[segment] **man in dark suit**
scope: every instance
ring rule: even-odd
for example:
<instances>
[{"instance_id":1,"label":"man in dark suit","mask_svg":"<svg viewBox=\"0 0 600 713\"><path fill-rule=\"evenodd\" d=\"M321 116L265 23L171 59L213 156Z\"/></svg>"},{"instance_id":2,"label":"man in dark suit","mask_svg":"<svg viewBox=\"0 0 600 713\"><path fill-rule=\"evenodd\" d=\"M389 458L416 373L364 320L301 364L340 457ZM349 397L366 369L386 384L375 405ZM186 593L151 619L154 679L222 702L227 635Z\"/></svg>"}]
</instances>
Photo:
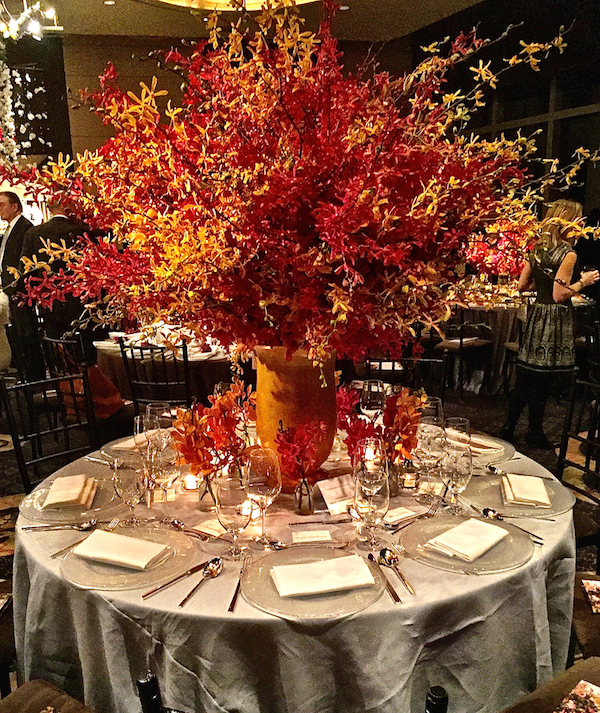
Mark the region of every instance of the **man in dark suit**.
<instances>
[{"instance_id":1,"label":"man in dark suit","mask_svg":"<svg viewBox=\"0 0 600 713\"><path fill-rule=\"evenodd\" d=\"M29 228L24 236L21 257L33 258L34 255L39 254L39 260L48 259L44 249L44 242L57 243L64 241L67 247L71 247L75 245L79 237L89 230L86 225L67 216L64 207L58 202L51 202L46 206L52 215L50 220L38 226ZM68 333L77 328L77 322L84 314L84 308L81 302L73 296L67 295L65 302L55 302L51 310L39 309L44 325L44 333L53 338L62 338ZM83 334L86 350L90 349L95 352L91 343L91 329L89 339ZM64 263L52 262L52 271L56 272L65 267Z\"/></svg>"},{"instance_id":2,"label":"man in dark suit","mask_svg":"<svg viewBox=\"0 0 600 713\"><path fill-rule=\"evenodd\" d=\"M18 268L25 234L34 225L22 215L22 204L17 194L11 191L2 191L0 195L0 218L8 223L0 249L2 289L9 299L9 315L14 334L14 340L19 343L21 354L13 354L13 359L23 359L26 363L19 365L29 381L45 378L45 367L38 335L38 321L34 309L26 305L19 306L16 294L24 291L23 280L15 278L8 269L11 267Z\"/></svg>"}]
</instances>

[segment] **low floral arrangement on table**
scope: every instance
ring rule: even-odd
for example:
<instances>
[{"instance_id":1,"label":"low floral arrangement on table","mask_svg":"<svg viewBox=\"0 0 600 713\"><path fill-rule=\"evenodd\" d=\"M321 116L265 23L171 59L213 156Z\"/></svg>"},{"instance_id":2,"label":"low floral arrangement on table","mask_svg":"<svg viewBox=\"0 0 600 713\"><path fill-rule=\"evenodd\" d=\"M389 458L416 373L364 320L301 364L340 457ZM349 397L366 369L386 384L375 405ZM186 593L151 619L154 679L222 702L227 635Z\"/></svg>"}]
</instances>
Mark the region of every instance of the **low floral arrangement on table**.
<instances>
[{"instance_id":1,"label":"low floral arrangement on table","mask_svg":"<svg viewBox=\"0 0 600 713\"><path fill-rule=\"evenodd\" d=\"M427 396L422 392L413 392L404 387L386 399L382 413L381 423L366 419L359 415L357 408L360 398L359 391L348 387L343 387L338 390L338 427L346 433L345 444L352 460L360 440L367 438L379 438L383 442L388 462L397 465L402 464L405 459L410 459L412 452L417 444L417 429L420 421L421 411L427 400Z\"/></svg>"},{"instance_id":2,"label":"low floral arrangement on table","mask_svg":"<svg viewBox=\"0 0 600 713\"><path fill-rule=\"evenodd\" d=\"M210 407L196 404L190 409L179 409L173 428L173 444L182 462L191 465L190 472L208 481L223 468L233 463L242 466L249 449L256 447L248 429L255 419L255 392L238 381L223 395L210 397ZM390 463L400 463L410 456L416 445L416 433L422 407L427 399L425 393L412 393L408 388L402 388L387 399L383 411L381 424L367 420L358 413L359 392L355 389L343 386L337 390L338 426L346 435L344 442L352 459L359 440L369 437L380 437L385 445L387 457ZM327 475L315 465L316 442L324 425L320 423L303 423L293 427L282 428L276 439L277 449L281 467L283 492L291 492L296 484L302 480L313 483Z\"/></svg>"},{"instance_id":3,"label":"low floral arrangement on table","mask_svg":"<svg viewBox=\"0 0 600 713\"><path fill-rule=\"evenodd\" d=\"M225 467L235 463L238 467L243 466L245 453L251 446L249 431L250 424L255 421L255 395L250 387L246 388L242 382L236 382L222 395L209 397L210 407L196 403L189 409L178 409L177 416L173 426L172 442L182 462L190 465L190 472L208 480Z\"/></svg>"},{"instance_id":4,"label":"low floral arrangement on table","mask_svg":"<svg viewBox=\"0 0 600 713\"><path fill-rule=\"evenodd\" d=\"M523 63L534 69L548 52L565 48L561 34L549 42L526 44L499 69L475 57L493 41L478 38L474 31L426 48L428 55L411 73L396 79L367 63L357 75L346 75L331 26L336 4L327 0L318 33L304 31L296 6L288 0L270 0L256 17L241 12L241 20L224 32L216 13L208 20L210 38L184 50L155 54L160 63L182 77L184 92L180 104L173 97L163 113L158 106L163 94L154 80L143 86L139 96L119 89L117 71L111 65L101 78L101 90L85 97L115 134L100 148L71 160L67 157L37 173L4 175L14 183L34 182L33 189L61 195L92 228L112 232L102 240L83 240L75 249L48 244L45 255L24 265L25 271L38 270L29 280L29 300L47 306L69 293L78 296L97 320L111 322L126 317L146 326L161 320L214 337L226 346L236 341L248 349L260 345L307 349L312 360L322 363L331 352L357 360L370 348L398 354L413 337L415 324L436 325L448 318L451 306L462 299L460 284L467 260L488 263L486 246L506 251L492 227L501 217L503 234L519 254L536 232L535 206L549 182L572 180L572 173L554 170L533 186L526 161L536 150L531 137L485 139L465 133L471 114L484 104L484 93L507 68ZM449 71L470 62L474 83L463 91L444 92ZM66 260L67 271L51 274L51 261Z\"/></svg>"}]
</instances>

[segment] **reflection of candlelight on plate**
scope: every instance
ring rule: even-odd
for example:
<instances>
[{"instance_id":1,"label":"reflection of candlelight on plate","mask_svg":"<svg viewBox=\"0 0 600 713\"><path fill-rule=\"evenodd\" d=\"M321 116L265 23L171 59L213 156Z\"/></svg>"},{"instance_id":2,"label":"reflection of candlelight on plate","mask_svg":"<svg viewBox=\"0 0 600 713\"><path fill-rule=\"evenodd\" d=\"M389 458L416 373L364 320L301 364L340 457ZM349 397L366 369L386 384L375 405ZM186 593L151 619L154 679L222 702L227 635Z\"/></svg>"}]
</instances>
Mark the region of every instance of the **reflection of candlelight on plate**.
<instances>
[{"instance_id":1,"label":"reflection of candlelight on plate","mask_svg":"<svg viewBox=\"0 0 600 713\"><path fill-rule=\"evenodd\" d=\"M182 485L182 489L187 491L192 490L197 490L199 486L199 478L194 475L188 474L183 477Z\"/></svg>"}]
</instances>

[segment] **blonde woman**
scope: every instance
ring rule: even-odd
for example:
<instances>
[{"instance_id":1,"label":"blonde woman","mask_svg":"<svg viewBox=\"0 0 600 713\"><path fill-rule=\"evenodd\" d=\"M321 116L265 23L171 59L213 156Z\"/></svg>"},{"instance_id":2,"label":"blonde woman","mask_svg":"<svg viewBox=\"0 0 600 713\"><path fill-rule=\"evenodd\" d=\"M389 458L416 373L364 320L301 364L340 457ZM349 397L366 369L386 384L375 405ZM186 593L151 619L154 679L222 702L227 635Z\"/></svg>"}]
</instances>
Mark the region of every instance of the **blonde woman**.
<instances>
[{"instance_id":1,"label":"blonde woman","mask_svg":"<svg viewBox=\"0 0 600 713\"><path fill-rule=\"evenodd\" d=\"M536 300L528 316L517 364L517 384L510 403L507 420L502 430L503 437L512 441L514 430L524 406L528 405L529 428L526 437L527 445L548 450L552 445L543 433L543 416L548 395L557 376L571 373L575 364L574 318L571 297L598 280L600 276L597 270L586 271L572 284L577 255L573 249L573 225L582 219L582 206L575 201L562 199L550 204L541 226L540 237L534 246L520 275L518 287L520 292L536 290Z\"/></svg>"}]
</instances>

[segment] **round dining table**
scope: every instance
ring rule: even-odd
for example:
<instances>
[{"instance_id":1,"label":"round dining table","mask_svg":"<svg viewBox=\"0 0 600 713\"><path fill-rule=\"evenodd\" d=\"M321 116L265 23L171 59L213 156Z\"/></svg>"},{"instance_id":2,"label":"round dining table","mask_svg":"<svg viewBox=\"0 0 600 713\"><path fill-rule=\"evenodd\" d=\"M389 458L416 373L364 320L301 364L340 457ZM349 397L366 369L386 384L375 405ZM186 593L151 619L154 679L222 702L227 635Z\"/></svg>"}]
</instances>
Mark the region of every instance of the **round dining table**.
<instances>
[{"instance_id":1,"label":"round dining table","mask_svg":"<svg viewBox=\"0 0 600 713\"><path fill-rule=\"evenodd\" d=\"M575 563L575 544L571 509L554 517L512 520L544 539L544 545L534 547L532 557L519 567L494 574L475 575L433 568L419 559L402 558L399 566L416 593L410 595L390 568L384 573L403 600L395 604L385 591L367 607L346 617L286 618L265 611L247 601L244 585L233 612L227 611L240 574L240 562L226 561L222 575L205 583L183 608L177 605L201 576L199 572L144 600L141 595L148 587L115 591L77 587L63 575L64 560L50 555L82 537L80 531L21 531L30 521L22 512L18 520L14 564L14 602L18 671L21 681L37 678L48 679L99 713L137 713L141 710L135 680L152 670L157 676L165 705L186 713L422 713L429 686L443 686L449 694L449 713L496 713L565 668L570 633ZM292 496L282 494L267 511L268 534L290 542L291 524L313 519L327 521L333 517L318 510L311 519L294 514ZM216 515L199 511L197 491L180 492L163 507L191 527ZM104 481L111 479L111 468L81 459L58 471L55 476L84 472ZM211 558L227 543L191 538L195 564ZM517 454L509 464L515 472L549 478L551 474L533 461ZM352 521L328 527L336 541L349 542L356 536ZM401 491L390 507L405 506L421 514L427 507L416 504L413 491ZM344 460L333 457L325 464L333 477L347 470ZM242 535L243 542L260 531L257 520ZM254 560L272 555L254 551ZM477 474L472 482L488 477Z\"/></svg>"}]
</instances>

